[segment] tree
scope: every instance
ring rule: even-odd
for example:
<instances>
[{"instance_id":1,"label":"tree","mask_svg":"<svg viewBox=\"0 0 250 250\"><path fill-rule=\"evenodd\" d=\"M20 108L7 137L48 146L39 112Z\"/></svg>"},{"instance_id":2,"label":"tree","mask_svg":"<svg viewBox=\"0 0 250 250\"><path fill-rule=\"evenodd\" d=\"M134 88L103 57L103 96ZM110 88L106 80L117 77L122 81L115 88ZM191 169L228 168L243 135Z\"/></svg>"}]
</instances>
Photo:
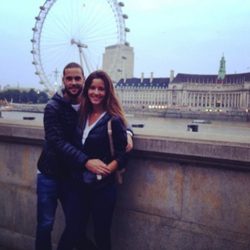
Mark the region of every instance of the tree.
<instances>
[{"instance_id":1,"label":"tree","mask_svg":"<svg viewBox=\"0 0 250 250\"><path fill-rule=\"evenodd\" d=\"M48 99L49 99L48 95L44 92L37 92L33 89L31 89L27 92L28 91L21 91L18 89L7 89L9 90L1 91L0 94L0 100L7 100L8 102L21 103L34 103L32 104L39 103L47 103Z\"/></svg>"}]
</instances>

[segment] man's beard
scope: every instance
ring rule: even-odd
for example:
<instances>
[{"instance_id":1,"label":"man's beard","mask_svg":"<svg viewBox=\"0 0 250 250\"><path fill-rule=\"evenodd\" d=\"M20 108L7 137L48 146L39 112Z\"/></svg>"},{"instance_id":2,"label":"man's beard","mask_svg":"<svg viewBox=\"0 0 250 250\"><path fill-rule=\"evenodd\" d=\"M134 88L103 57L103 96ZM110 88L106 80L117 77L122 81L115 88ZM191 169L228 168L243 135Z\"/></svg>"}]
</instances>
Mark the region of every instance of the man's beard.
<instances>
[{"instance_id":1,"label":"man's beard","mask_svg":"<svg viewBox=\"0 0 250 250\"><path fill-rule=\"evenodd\" d=\"M67 94L70 98L76 98L82 93L83 87L80 85L75 85L75 87L79 89L78 90L76 93L71 93L70 89L66 88L64 89Z\"/></svg>"}]
</instances>

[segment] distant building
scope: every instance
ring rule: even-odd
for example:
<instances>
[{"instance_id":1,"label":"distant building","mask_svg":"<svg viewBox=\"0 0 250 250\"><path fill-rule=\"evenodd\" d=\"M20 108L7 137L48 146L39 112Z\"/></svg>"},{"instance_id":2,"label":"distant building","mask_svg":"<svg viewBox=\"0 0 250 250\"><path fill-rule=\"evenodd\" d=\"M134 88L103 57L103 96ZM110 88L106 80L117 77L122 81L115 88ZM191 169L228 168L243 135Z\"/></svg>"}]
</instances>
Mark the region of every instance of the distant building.
<instances>
[{"instance_id":1,"label":"distant building","mask_svg":"<svg viewBox=\"0 0 250 250\"><path fill-rule=\"evenodd\" d=\"M169 82L169 78L154 78L152 72L150 78L144 78L144 74L142 72L141 78L135 78L121 79L115 86L118 94L123 105L127 109L146 109L144 110L150 109L156 107L163 109L167 108L168 102L170 98L168 88Z\"/></svg>"},{"instance_id":2,"label":"distant building","mask_svg":"<svg viewBox=\"0 0 250 250\"><path fill-rule=\"evenodd\" d=\"M129 78L119 80L116 86L117 92L125 108L125 109L148 110L152 110L165 111L169 109L173 109L193 111L221 112L236 111L250 111L250 73L232 74L226 74L226 62L224 56L221 59L218 75L184 74L179 72L175 77L173 71L170 72L170 78L154 78L152 72L150 78L144 78L143 73L141 78Z\"/></svg>"},{"instance_id":3,"label":"distant building","mask_svg":"<svg viewBox=\"0 0 250 250\"><path fill-rule=\"evenodd\" d=\"M134 53L133 48L128 45L120 44L115 45L109 46L105 48L105 52L103 55L103 70L105 70L111 77L114 82L118 82L122 77L123 79L132 78L134 74Z\"/></svg>"},{"instance_id":4,"label":"distant building","mask_svg":"<svg viewBox=\"0 0 250 250\"><path fill-rule=\"evenodd\" d=\"M10 84L5 84L7 85L4 85L2 89L3 91L13 88L13 86L12 88Z\"/></svg>"}]
</instances>

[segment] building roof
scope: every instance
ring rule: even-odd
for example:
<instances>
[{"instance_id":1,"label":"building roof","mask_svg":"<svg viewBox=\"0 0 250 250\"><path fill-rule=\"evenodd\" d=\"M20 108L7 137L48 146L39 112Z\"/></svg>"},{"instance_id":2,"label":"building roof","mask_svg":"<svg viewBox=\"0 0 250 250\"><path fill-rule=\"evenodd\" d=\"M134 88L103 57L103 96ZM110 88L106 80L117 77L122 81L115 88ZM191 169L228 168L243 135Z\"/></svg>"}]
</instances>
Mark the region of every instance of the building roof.
<instances>
[{"instance_id":1,"label":"building roof","mask_svg":"<svg viewBox=\"0 0 250 250\"><path fill-rule=\"evenodd\" d=\"M222 80L218 79L218 75L210 75L192 74L178 73L174 79L173 79L172 83L198 83L202 84L202 83L206 84L215 83L237 84L243 83L247 81L250 81L250 73L230 74L226 74L225 78Z\"/></svg>"},{"instance_id":2,"label":"building roof","mask_svg":"<svg viewBox=\"0 0 250 250\"><path fill-rule=\"evenodd\" d=\"M167 88L169 83L169 78L143 78L142 82L141 79L142 78L130 78L126 79L123 79L119 80L115 87L118 88L136 87L141 88Z\"/></svg>"}]
</instances>

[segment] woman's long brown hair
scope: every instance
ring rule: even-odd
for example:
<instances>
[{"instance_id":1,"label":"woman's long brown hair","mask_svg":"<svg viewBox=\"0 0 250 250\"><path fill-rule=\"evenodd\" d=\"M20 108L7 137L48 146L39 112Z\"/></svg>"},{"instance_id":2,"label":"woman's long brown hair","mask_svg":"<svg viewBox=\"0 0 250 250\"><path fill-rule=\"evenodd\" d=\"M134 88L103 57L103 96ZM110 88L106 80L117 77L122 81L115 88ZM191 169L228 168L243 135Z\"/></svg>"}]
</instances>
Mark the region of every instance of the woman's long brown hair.
<instances>
[{"instance_id":1,"label":"woman's long brown hair","mask_svg":"<svg viewBox=\"0 0 250 250\"><path fill-rule=\"evenodd\" d=\"M80 119L79 117L80 126L82 127L87 118L88 114L92 111L92 105L89 99L88 95L88 91L94 79L99 79L103 80L105 88L105 92L106 94L104 100L104 108L106 112L113 116L117 116L120 117L125 126L127 126L127 121L126 121L123 109L115 93L114 87L111 79L107 73L101 70L99 70L92 72L86 79L83 91L83 98L81 104L80 111Z\"/></svg>"}]
</instances>

